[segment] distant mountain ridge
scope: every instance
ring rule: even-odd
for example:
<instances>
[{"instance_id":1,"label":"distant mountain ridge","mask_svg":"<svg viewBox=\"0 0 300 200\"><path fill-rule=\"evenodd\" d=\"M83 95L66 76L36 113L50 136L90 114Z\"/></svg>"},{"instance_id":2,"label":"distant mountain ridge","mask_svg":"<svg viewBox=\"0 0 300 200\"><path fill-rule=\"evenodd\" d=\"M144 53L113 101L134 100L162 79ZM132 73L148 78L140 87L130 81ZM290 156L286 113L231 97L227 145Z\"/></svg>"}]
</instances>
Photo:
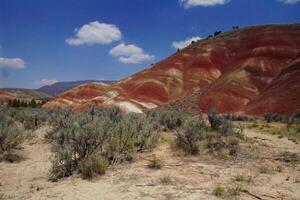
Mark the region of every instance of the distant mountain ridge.
<instances>
[{"instance_id":1,"label":"distant mountain ridge","mask_svg":"<svg viewBox=\"0 0 300 200\"><path fill-rule=\"evenodd\" d=\"M95 82L98 83L102 83L111 84L115 82L116 81L109 81L91 80L81 80L77 81L69 81L57 82L51 85L42 86L36 90L39 91L43 92L52 96L57 96L57 95L75 87L79 86L79 85L87 83L91 83Z\"/></svg>"},{"instance_id":2,"label":"distant mountain ridge","mask_svg":"<svg viewBox=\"0 0 300 200\"><path fill-rule=\"evenodd\" d=\"M10 100L17 99L23 101L31 101L32 99L36 100L40 100L51 99L52 97L52 96L47 94L33 89L15 88L0 88L0 105L7 104Z\"/></svg>"}]
</instances>

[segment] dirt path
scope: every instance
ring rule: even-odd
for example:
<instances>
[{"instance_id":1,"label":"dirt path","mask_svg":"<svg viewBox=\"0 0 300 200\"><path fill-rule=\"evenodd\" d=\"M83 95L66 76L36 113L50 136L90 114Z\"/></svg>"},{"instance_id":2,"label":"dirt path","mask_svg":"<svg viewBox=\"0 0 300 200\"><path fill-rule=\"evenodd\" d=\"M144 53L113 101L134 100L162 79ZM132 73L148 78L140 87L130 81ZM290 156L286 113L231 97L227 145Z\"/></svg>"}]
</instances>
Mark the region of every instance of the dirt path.
<instances>
[{"instance_id":1,"label":"dirt path","mask_svg":"<svg viewBox=\"0 0 300 200\"><path fill-rule=\"evenodd\" d=\"M130 164L125 164L109 169L106 174L91 181L83 180L76 174L71 177L63 179L58 182L54 183L47 181L48 172L51 165L49 158L51 155L49 146L43 139L46 129L44 128L34 132L37 136L30 144L26 143L20 151L27 157L24 161L12 164L4 162L0 163L0 193L5 194L7 199L65 199L63 200L83 199L93 200L130 199L220 199L212 194L212 190L219 185L225 187L234 187L239 186L248 190L252 193L258 195L264 199L282 199L293 200L300 199L300 172L299 166L294 166L271 159L258 159L240 158L236 160L221 160L209 158L202 155L198 156L178 156L170 149L170 144L166 142L158 145L153 152L138 154L134 162ZM285 139L280 139L272 135L265 135L246 129L245 134L250 137L256 138L258 142L253 145L250 150L253 150L251 156L268 157L272 157L283 151L300 152L300 146L293 143ZM154 155L164 163L161 170L154 170L147 167L148 159ZM273 171L266 174L261 174L257 167L262 165L274 168L280 165L284 168L281 173ZM249 183L233 181L233 176L239 174L245 174L253 177L253 182ZM243 193L237 199L256 199L251 196ZM169 177L170 181L168 184L162 184L160 179L164 177Z\"/></svg>"}]
</instances>

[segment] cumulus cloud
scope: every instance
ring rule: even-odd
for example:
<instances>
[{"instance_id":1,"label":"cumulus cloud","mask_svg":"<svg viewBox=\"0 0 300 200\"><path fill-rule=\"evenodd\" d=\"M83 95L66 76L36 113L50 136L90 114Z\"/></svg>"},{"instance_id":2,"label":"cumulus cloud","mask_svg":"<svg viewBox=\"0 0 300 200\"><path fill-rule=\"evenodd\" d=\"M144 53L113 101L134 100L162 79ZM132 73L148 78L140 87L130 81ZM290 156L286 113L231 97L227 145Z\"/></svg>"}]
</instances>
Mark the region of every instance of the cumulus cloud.
<instances>
[{"instance_id":1,"label":"cumulus cloud","mask_svg":"<svg viewBox=\"0 0 300 200\"><path fill-rule=\"evenodd\" d=\"M66 39L66 42L70 45L82 45L87 44L85 45L105 44L109 44L115 41L119 41L122 37L121 31L120 31L118 27L112 24L100 23L98 21L94 21L84 25L80 28L79 29L75 29L75 34L73 37Z\"/></svg>"},{"instance_id":2,"label":"cumulus cloud","mask_svg":"<svg viewBox=\"0 0 300 200\"><path fill-rule=\"evenodd\" d=\"M0 57L0 68L9 68L20 69L25 67L25 61L20 58L6 58Z\"/></svg>"},{"instance_id":3,"label":"cumulus cloud","mask_svg":"<svg viewBox=\"0 0 300 200\"><path fill-rule=\"evenodd\" d=\"M182 49L186 47L191 44L192 41L195 41L203 39L200 37L190 37L183 41L175 41L172 43L172 47L176 49Z\"/></svg>"},{"instance_id":4,"label":"cumulus cloud","mask_svg":"<svg viewBox=\"0 0 300 200\"><path fill-rule=\"evenodd\" d=\"M119 57L119 61L123 63L129 64L133 64L140 63L144 61L148 61L154 58L154 56L152 56L146 53L139 47L135 45L131 44L127 45L123 43L122 43L110 50L109 54L115 57Z\"/></svg>"},{"instance_id":5,"label":"cumulus cloud","mask_svg":"<svg viewBox=\"0 0 300 200\"><path fill-rule=\"evenodd\" d=\"M276 0L282 2L286 4L296 4L296 3L300 2L300 0Z\"/></svg>"},{"instance_id":6,"label":"cumulus cloud","mask_svg":"<svg viewBox=\"0 0 300 200\"><path fill-rule=\"evenodd\" d=\"M58 80L52 79L42 79L40 80L35 82L36 84L41 85L51 85L57 82L58 82Z\"/></svg>"},{"instance_id":7,"label":"cumulus cloud","mask_svg":"<svg viewBox=\"0 0 300 200\"><path fill-rule=\"evenodd\" d=\"M202 6L206 7L209 6L222 5L227 3L231 1L229 0L179 0L179 3L185 7L185 8L189 8L197 6Z\"/></svg>"}]
</instances>

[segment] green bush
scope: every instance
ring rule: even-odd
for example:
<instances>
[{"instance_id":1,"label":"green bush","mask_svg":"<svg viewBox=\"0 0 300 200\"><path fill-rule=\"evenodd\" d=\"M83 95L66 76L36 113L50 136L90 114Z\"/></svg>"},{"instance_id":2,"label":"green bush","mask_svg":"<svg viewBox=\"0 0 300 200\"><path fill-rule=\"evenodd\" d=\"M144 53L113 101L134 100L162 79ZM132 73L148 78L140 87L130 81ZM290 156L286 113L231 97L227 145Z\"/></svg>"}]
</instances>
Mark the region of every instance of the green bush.
<instances>
[{"instance_id":1,"label":"green bush","mask_svg":"<svg viewBox=\"0 0 300 200\"><path fill-rule=\"evenodd\" d=\"M178 129L175 131L176 137L175 143L177 147L183 150L189 154L196 154L199 152L198 143L202 138L203 140L204 128L205 126L202 121L198 120L188 120L181 129Z\"/></svg>"}]
</instances>

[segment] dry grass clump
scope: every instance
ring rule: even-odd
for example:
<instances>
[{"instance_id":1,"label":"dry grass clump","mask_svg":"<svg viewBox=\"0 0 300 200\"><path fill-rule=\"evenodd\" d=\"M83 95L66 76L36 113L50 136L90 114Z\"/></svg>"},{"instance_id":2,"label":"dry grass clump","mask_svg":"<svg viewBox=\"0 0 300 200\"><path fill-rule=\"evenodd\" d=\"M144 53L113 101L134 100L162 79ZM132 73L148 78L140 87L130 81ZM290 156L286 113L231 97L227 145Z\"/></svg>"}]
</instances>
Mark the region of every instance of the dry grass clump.
<instances>
[{"instance_id":1,"label":"dry grass clump","mask_svg":"<svg viewBox=\"0 0 300 200\"><path fill-rule=\"evenodd\" d=\"M238 174L234 176L234 180L238 182L242 182L251 183L253 180L252 176L248 176L244 174Z\"/></svg>"},{"instance_id":2,"label":"dry grass clump","mask_svg":"<svg viewBox=\"0 0 300 200\"><path fill-rule=\"evenodd\" d=\"M212 194L219 197L233 197L241 195L242 192L246 192L248 191L239 186L235 187L225 188L221 186L216 186L213 190Z\"/></svg>"},{"instance_id":3,"label":"dry grass clump","mask_svg":"<svg viewBox=\"0 0 300 200\"><path fill-rule=\"evenodd\" d=\"M170 175L165 175L161 177L160 176L160 180L159 178L161 184L164 185L169 185L171 183L171 179Z\"/></svg>"},{"instance_id":4,"label":"dry grass clump","mask_svg":"<svg viewBox=\"0 0 300 200\"><path fill-rule=\"evenodd\" d=\"M86 159L80 162L78 166L79 173L81 173L83 178L86 179L90 179L94 177L96 175L103 175L108 167L109 166L107 160L106 162L105 158L97 156L98 155L91 155Z\"/></svg>"},{"instance_id":5,"label":"dry grass clump","mask_svg":"<svg viewBox=\"0 0 300 200\"><path fill-rule=\"evenodd\" d=\"M148 168L153 169L161 169L162 165L162 161L155 156L153 158L149 159L148 166L147 164Z\"/></svg>"},{"instance_id":6,"label":"dry grass clump","mask_svg":"<svg viewBox=\"0 0 300 200\"><path fill-rule=\"evenodd\" d=\"M273 170L272 169L271 167L264 165L260 166L259 165L258 169L261 174L271 174Z\"/></svg>"}]
</instances>

